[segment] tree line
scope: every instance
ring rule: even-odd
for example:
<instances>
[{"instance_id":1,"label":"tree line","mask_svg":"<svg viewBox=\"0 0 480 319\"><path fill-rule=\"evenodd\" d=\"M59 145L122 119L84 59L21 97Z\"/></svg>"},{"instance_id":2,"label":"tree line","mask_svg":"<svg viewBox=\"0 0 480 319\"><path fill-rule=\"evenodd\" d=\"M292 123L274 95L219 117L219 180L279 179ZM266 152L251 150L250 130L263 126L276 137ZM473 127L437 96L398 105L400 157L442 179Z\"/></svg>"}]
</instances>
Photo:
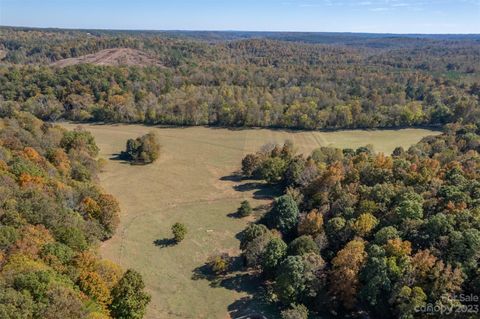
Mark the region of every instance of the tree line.
<instances>
[{"instance_id":1,"label":"tree line","mask_svg":"<svg viewBox=\"0 0 480 319\"><path fill-rule=\"evenodd\" d=\"M98 148L91 133L80 129L69 131L41 121L30 114L19 112L10 117L0 118L0 318L46 318L53 319L76 318L142 318L150 298L144 291L144 283L140 274L134 270L123 271L117 264L99 257L95 249L98 243L111 237L118 225L119 204L113 196L104 192L97 183L97 173L102 163L96 159Z\"/></svg>"},{"instance_id":2,"label":"tree line","mask_svg":"<svg viewBox=\"0 0 480 319\"><path fill-rule=\"evenodd\" d=\"M257 153L247 155L241 163L244 177L260 179L279 185L284 189L284 195L276 198L264 216L244 230L240 246L246 267L262 274L270 299L284 309L283 318L306 318L310 314L379 318L444 318L445 312L450 311L451 318L478 318L478 298L480 294L480 156L480 129L475 125L448 124L442 135L427 137L407 150L397 147L391 155L375 153L370 145L354 150L323 147L306 156L296 154L294 145L288 142L284 145L267 145ZM458 296L474 296L464 300Z\"/></svg>"}]
</instances>

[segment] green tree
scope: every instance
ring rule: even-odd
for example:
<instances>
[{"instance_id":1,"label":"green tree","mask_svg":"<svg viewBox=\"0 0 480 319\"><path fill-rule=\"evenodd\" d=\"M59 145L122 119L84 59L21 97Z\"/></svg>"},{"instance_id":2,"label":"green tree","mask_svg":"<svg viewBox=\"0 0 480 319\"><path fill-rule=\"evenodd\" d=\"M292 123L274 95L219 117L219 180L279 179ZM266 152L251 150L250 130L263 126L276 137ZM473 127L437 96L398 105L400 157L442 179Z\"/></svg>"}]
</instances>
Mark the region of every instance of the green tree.
<instances>
[{"instance_id":1,"label":"green tree","mask_svg":"<svg viewBox=\"0 0 480 319\"><path fill-rule=\"evenodd\" d=\"M307 235L303 235L293 240L288 246L288 252L287 250L288 255L303 255L309 253L314 253L319 254L319 248L311 236Z\"/></svg>"},{"instance_id":2,"label":"green tree","mask_svg":"<svg viewBox=\"0 0 480 319\"><path fill-rule=\"evenodd\" d=\"M413 319L418 308L426 304L427 296L421 287L416 286L412 288L406 286L402 286L399 291L395 297L395 302L398 313L399 318L406 319Z\"/></svg>"},{"instance_id":3,"label":"green tree","mask_svg":"<svg viewBox=\"0 0 480 319\"><path fill-rule=\"evenodd\" d=\"M363 237L369 235L372 230L378 225L378 221L372 214L368 213L364 213L359 216L352 224L352 228L357 235Z\"/></svg>"},{"instance_id":4,"label":"green tree","mask_svg":"<svg viewBox=\"0 0 480 319\"><path fill-rule=\"evenodd\" d=\"M384 249L376 245L371 245L368 250L368 258L360 274L360 279L363 284L359 294L360 297L368 307L377 311L377 312L386 314L390 312L390 305L388 302L391 295L392 286L393 284L389 276L388 270L388 263Z\"/></svg>"},{"instance_id":5,"label":"green tree","mask_svg":"<svg viewBox=\"0 0 480 319\"><path fill-rule=\"evenodd\" d=\"M304 270L305 272L305 265L301 256L288 256L280 265L276 279L275 286L275 290L281 302L287 305L291 304L297 301L306 288L305 283Z\"/></svg>"},{"instance_id":6,"label":"green tree","mask_svg":"<svg viewBox=\"0 0 480 319\"><path fill-rule=\"evenodd\" d=\"M324 273L325 262L319 255L312 253L301 256L287 256L281 263L278 268L274 289L279 299L283 304L288 305L315 297L319 290L323 289L324 285L325 271Z\"/></svg>"},{"instance_id":7,"label":"green tree","mask_svg":"<svg viewBox=\"0 0 480 319\"><path fill-rule=\"evenodd\" d=\"M247 266L252 267L256 267L261 265L265 250L267 245L270 241L272 239L272 235L270 231L261 234L257 236L250 241L248 241L244 247L243 251L243 255L245 259Z\"/></svg>"},{"instance_id":8,"label":"green tree","mask_svg":"<svg viewBox=\"0 0 480 319\"><path fill-rule=\"evenodd\" d=\"M393 226L387 226L385 227L380 229L375 235L375 243L379 245L383 245L387 244L388 240L395 239L400 237L399 234L398 230Z\"/></svg>"},{"instance_id":9,"label":"green tree","mask_svg":"<svg viewBox=\"0 0 480 319\"><path fill-rule=\"evenodd\" d=\"M423 200L422 196L412 191L409 191L401 196L398 204L395 210L399 218L403 220L408 218L409 219L421 219L423 216Z\"/></svg>"},{"instance_id":10,"label":"green tree","mask_svg":"<svg viewBox=\"0 0 480 319\"><path fill-rule=\"evenodd\" d=\"M54 279L52 272L42 271L37 271L35 272L28 272L17 275L14 279L14 283L13 284L14 288L20 291L28 291L33 298L37 303L47 303L47 292L50 285Z\"/></svg>"},{"instance_id":11,"label":"green tree","mask_svg":"<svg viewBox=\"0 0 480 319\"><path fill-rule=\"evenodd\" d=\"M264 269L268 272L275 269L280 263L286 255L287 247L286 243L280 238L274 237L267 244L263 253L262 260L262 264Z\"/></svg>"},{"instance_id":12,"label":"green tree","mask_svg":"<svg viewBox=\"0 0 480 319\"><path fill-rule=\"evenodd\" d=\"M1 225L0 228L0 248L1 250L5 250L18 239L19 235L17 230L14 227Z\"/></svg>"},{"instance_id":13,"label":"green tree","mask_svg":"<svg viewBox=\"0 0 480 319\"><path fill-rule=\"evenodd\" d=\"M57 240L71 248L71 249L81 251L87 249L88 244L86 240L85 235L81 230L76 227L61 226L55 233Z\"/></svg>"},{"instance_id":14,"label":"green tree","mask_svg":"<svg viewBox=\"0 0 480 319\"><path fill-rule=\"evenodd\" d=\"M185 225L177 222L178 223L173 224L171 228L174 238L174 240L178 243L182 241L185 237L187 233L187 229Z\"/></svg>"},{"instance_id":15,"label":"green tree","mask_svg":"<svg viewBox=\"0 0 480 319\"><path fill-rule=\"evenodd\" d=\"M269 213L269 219L272 226L278 229L284 233L290 232L297 224L299 212L298 207L294 199L289 195L283 195L275 200L272 210Z\"/></svg>"},{"instance_id":16,"label":"green tree","mask_svg":"<svg viewBox=\"0 0 480 319\"><path fill-rule=\"evenodd\" d=\"M305 168L306 163L303 157L295 157L294 159L290 161L284 174L285 184L290 185L296 185Z\"/></svg>"},{"instance_id":17,"label":"green tree","mask_svg":"<svg viewBox=\"0 0 480 319\"><path fill-rule=\"evenodd\" d=\"M261 178L272 184L280 182L284 174L287 167L285 160L280 157L271 157L264 161L261 166L260 170L260 174Z\"/></svg>"},{"instance_id":18,"label":"green tree","mask_svg":"<svg viewBox=\"0 0 480 319\"><path fill-rule=\"evenodd\" d=\"M149 303L151 298L148 294L144 292L145 285L141 275L134 270L128 269L119 281L113 288L111 292L112 300L110 307L111 312L114 317L120 319L142 319L145 313L147 304Z\"/></svg>"},{"instance_id":19,"label":"green tree","mask_svg":"<svg viewBox=\"0 0 480 319\"><path fill-rule=\"evenodd\" d=\"M269 232L269 230L265 225L252 223L243 231L240 242L240 247L242 250L245 249L246 245L253 240L258 237Z\"/></svg>"},{"instance_id":20,"label":"green tree","mask_svg":"<svg viewBox=\"0 0 480 319\"><path fill-rule=\"evenodd\" d=\"M313 160L317 163L321 163L332 164L337 161L341 161L344 157L343 152L342 150L338 148L328 147L321 147L313 151L311 156Z\"/></svg>"}]
</instances>

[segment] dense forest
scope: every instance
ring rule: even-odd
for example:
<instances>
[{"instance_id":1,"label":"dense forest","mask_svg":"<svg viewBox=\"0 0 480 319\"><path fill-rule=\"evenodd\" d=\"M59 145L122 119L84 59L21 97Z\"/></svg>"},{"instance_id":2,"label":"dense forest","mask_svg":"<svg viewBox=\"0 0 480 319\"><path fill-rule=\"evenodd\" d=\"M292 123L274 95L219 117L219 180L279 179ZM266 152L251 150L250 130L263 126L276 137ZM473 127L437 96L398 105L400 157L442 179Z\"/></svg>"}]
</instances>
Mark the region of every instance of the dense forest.
<instances>
[{"instance_id":1,"label":"dense forest","mask_svg":"<svg viewBox=\"0 0 480 319\"><path fill-rule=\"evenodd\" d=\"M449 124L442 135L426 138L406 150L397 147L391 156L372 152L371 147L363 147L356 150L321 147L307 157L295 154L294 145L287 143L283 146L267 146L257 153L247 155L241 164L244 177L261 179L280 185L285 189L285 195L276 198L270 210L256 223L251 224L243 233L241 246L247 267L261 272L271 295L270 299L289 309L284 312L284 318L305 318L308 313L345 317L380 318L449 318L478 318L480 287L480 131L476 125Z\"/></svg>"},{"instance_id":2,"label":"dense forest","mask_svg":"<svg viewBox=\"0 0 480 319\"><path fill-rule=\"evenodd\" d=\"M17 113L13 116L0 119L0 318L42 318L46 319L87 318L142 318L149 298L143 291L144 285L140 274L133 270L124 271L113 262L99 258L94 249L98 243L111 237L118 223L119 206L116 200L99 187L96 175L102 163L95 159L98 149L91 134L83 130L67 131L57 126L45 123L26 113Z\"/></svg>"},{"instance_id":3,"label":"dense forest","mask_svg":"<svg viewBox=\"0 0 480 319\"><path fill-rule=\"evenodd\" d=\"M480 81L480 40L475 37L432 37L428 38L400 37L348 36L341 34L318 35L308 42L305 35L233 34L228 38L225 34L179 33L38 30L0 28L0 48L3 58L0 68L1 105L2 115L18 110L29 111L44 120L66 119L78 121L131 122L155 124L282 127L312 129L392 127L405 126L440 125L455 121L470 122L479 117ZM51 64L60 60L95 53L108 48L129 48L141 50L158 61L158 65L115 66L91 64L77 64L61 68Z\"/></svg>"}]
</instances>

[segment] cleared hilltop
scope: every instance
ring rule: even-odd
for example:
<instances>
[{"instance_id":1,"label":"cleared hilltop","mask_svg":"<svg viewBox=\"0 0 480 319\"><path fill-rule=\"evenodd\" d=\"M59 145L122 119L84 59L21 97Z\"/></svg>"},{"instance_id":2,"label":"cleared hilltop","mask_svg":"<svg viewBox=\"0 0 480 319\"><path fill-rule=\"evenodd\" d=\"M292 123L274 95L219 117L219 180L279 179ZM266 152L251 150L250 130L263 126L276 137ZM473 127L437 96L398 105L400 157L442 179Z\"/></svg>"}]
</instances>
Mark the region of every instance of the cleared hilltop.
<instances>
[{"instance_id":1,"label":"cleared hilltop","mask_svg":"<svg viewBox=\"0 0 480 319\"><path fill-rule=\"evenodd\" d=\"M150 65L160 66L159 61L150 56L146 53L140 50L128 48L114 48L110 49L105 49L93 54L82 55L82 56L64 59L52 63L53 66L64 67L79 64L85 64L104 65L115 66L126 65L130 66L134 65L141 66L152 66Z\"/></svg>"}]
</instances>

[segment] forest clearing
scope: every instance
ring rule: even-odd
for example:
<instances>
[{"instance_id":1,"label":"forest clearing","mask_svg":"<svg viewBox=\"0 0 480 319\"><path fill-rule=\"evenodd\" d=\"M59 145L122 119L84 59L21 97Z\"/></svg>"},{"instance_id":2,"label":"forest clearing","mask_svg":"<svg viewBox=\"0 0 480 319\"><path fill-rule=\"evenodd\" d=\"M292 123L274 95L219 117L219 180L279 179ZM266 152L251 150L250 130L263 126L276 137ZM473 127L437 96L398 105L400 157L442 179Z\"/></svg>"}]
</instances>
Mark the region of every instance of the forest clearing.
<instances>
[{"instance_id":1,"label":"forest clearing","mask_svg":"<svg viewBox=\"0 0 480 319\"><path fill-rule=\"evenodd\" d=\"M198 274L209 257L216 253L227 252L233 256L239 255L239 242L236 237L254 217L241 219L232 217L242 200L249 200L253 207L269 203L275 192L266 186L235 178L234 172L239 170L242 157L248 153L255 152L267 143L282 143L290 139L301 153L307 154L321 146L347 147L356 148L371 143L377 152L391 153L396 146L408 147L428 135L433 135L437 133L424 129L380 130L362 130L327 132L250 129L235 130L219 128L191 127L187 128L159 128L140 125L113 125L84 124L80 126L93 134L100 149L100 157L107 160L100 178L100 184L119 200L121 209L119 228L113 238L103 243L100 249L102 256L118 263L122 266L138 269L143 276L152 299L145 318L223 318L236 317L249 312L269 312L269 307L261 303L257 297L250 301L249 296L258 293L258 285L240 272L233 277L225 279L215 284ZM158 136L162 147L159 160L152 164L144 166L132 165L114 158L123 149L127 139L139 136L153 130ZM177 245L172 245L170 227L175 222L184 223L189 230L186 240ZM74 129L78 124L63 123L64 128Z\"/></svg>"}]
</instances>

